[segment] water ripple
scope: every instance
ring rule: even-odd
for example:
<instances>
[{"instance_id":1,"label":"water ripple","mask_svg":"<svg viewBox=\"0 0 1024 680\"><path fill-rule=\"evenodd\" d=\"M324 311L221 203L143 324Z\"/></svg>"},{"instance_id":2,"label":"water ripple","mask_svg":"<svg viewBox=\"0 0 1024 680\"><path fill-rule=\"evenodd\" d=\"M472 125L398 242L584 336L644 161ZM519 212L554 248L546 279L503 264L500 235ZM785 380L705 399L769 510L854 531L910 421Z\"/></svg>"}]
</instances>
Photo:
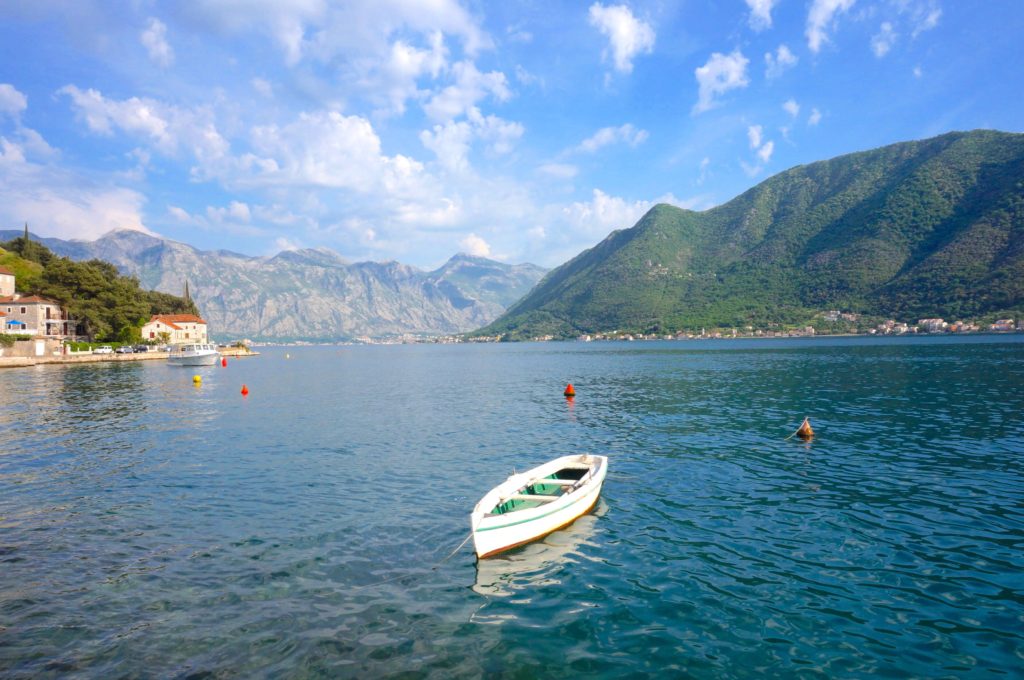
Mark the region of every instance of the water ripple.
<instances>
[{"instance_id":1,"label":"water ripple","mask_svg":"<svg viewBox=\"0 0 1024 680\"><path fill-rule=\"evenodd\" d=\"M427 677L682 676L706 677L891 676L947 677L1019 676L1024 663L1024 400L1024 342L981 338L970 341L852 341L330 348L268 350L261 358L203 370L203 387L192 387L191 372L149 362L0 371L0 667L6 677L120 677L144 673L165 677L378 677L413 673ZM477 565L466 551L438 564L468 531L467 511L484 492L511 472L564 453L590 450L611 455L611 472L595 512L538 543ZM809 414L820 436L809 444L785 438ZM571 380L579 396L567 403L559 392Z\"/></svg>"}]
</instances>

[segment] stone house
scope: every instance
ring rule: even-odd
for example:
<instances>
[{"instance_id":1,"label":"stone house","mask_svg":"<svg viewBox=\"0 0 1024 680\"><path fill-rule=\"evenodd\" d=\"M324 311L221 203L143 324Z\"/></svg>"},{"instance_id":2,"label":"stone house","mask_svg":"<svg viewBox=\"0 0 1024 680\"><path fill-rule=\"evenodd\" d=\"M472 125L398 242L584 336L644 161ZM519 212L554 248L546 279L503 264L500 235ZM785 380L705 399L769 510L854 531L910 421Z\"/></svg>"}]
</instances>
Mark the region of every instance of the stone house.
<instances>
[{"instance_id":1,"label":"stone house","mask_svg":"<svg viewBox=\"0 0 1024 680\"><path fill-rule=\"evenodd\" d=\"M165 315L153 315L140 331L143 341L150 341L163 342L163 334L166 333L167 342L171 344L198 343L208 343L207 323L198 316L187 314Z\"/></svg>"},{"instance_id":2,"label":"stone house","mask_svg":"<svg viewBox=\"0 0 1024 680\"><path fill-rule=\"evenodd\" d=\"M0 311L4 312L2 332L57 338L75 337L77 323L69 317L57 301L38 296L25 296L15 293L8 296L0 297Z\"/></svg>"}]
</instances>

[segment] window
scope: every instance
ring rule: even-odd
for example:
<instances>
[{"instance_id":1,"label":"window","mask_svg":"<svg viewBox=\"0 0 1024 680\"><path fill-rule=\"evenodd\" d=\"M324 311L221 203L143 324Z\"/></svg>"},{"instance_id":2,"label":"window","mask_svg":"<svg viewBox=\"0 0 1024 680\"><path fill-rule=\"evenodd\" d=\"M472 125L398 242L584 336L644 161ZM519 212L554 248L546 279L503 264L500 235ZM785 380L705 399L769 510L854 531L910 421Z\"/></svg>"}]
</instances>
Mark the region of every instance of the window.
<instances>
[{"instance_id":1,"label":"window","mask_svg":"<svg viewBox=\"0 0 1024 680\"><path fill-rule=\"evenodd\" d=\"M25 314L27 310L26 307L22 307L21 306L20 311L21 314Z\"/></svg>"},{"instance_id":2,"label":"window","mask_svg":"<svg viewBox=\"0 0 1024 680\"><path fill-rule=\"evenodd\" d=\"M155 337L155 333L154 331L150 331L149 337L152 339L156 338Z\"/></svg>"}]
</instances>

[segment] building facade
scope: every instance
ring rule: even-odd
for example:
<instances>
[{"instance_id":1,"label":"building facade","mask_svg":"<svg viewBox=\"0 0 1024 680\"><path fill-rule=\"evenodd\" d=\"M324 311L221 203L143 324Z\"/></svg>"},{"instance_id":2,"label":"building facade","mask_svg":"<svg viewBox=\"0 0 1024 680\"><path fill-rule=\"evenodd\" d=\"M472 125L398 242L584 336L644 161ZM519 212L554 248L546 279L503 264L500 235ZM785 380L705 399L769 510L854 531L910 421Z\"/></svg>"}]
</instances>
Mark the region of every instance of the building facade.
<instances>
[{"instance_id":1,"label":"building facade","mask_svg":"<svg viewBox=\"0 0 1024 680\"><path fill-rule=\"evenodd\" d=\"M141 328L142 341L166 342L171 344L208 343L207 323L198 316L185 314L178 315L153 315L149 321Z\"/></svg>"},{"instance_id":2,"label":"building facade","mask_svg":"<svg viewBox=\"0 0 1024 680\"><path fill-rule=\"evenodd\" d=\"M15 284L16 278L13 272L3 267L0 267L0 298L13 296L15 292Z\"/></svg>"},{"instance_id":3,"label":"building facade","mask_svg":"<svg viewBox=\"0 0 1024 680\"><path fill-rule=\"evenodd\" d=\"M75 321L71 320L58 302L38 296L22 296L16 293L5 297L0 297L0 311L4 312L2 330L7 333L22 334L54 338L65 338L74 337L77 325Z\"/></svg>"}]
</instances>

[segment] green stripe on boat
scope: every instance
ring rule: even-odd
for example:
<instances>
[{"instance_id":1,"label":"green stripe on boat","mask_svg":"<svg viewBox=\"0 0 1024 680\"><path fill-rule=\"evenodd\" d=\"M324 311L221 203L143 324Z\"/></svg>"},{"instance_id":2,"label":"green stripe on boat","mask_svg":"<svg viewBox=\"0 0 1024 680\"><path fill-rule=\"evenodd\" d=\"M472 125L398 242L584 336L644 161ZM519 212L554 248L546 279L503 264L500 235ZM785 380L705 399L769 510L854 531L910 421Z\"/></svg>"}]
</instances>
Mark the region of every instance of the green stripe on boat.
<instances>
[{"instance_id":1,"label":"green stripe on boat","mask_svg":"<svg viewBox=\"0 0 1024 680\"><path fill-rule=\"evenodd\" d=\"M530 518L498 526L477 528L476 531L481 532L495 530L509 527L538 520L566 509L577 503L591 494L589 493L583 495L564 506L546 513Z\"/></svg>"}]
</instances>

